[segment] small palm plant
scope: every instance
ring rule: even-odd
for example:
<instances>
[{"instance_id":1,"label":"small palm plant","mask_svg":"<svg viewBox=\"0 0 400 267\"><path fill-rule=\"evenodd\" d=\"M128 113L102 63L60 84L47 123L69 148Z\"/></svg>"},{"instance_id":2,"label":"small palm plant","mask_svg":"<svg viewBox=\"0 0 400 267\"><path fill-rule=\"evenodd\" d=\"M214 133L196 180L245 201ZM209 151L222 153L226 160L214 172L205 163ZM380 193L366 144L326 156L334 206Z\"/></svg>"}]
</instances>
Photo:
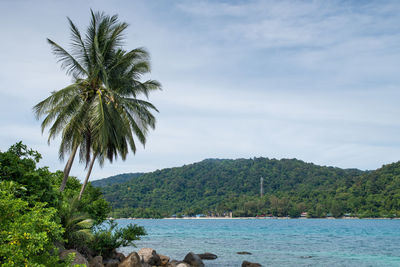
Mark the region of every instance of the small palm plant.
<instances>
[{"instance_id":1,"label":"small palm plant","mask_svg":"<svg viewBox=\"0 0 400 267\"><path fill-rule=\"evenodd\" d=\"M64 201L61 206L59 210L59 215L61 219L61 224L65 230L64 234L65 244L66 247L76 249L80 251L85 250L87 246L93 238L92 228L94 224L93 220L89 218L89 215L83 212L79 211L79 207L80 203L77 199L78 198L74 198L69 201Z\"/></svg>"}]
</instances>

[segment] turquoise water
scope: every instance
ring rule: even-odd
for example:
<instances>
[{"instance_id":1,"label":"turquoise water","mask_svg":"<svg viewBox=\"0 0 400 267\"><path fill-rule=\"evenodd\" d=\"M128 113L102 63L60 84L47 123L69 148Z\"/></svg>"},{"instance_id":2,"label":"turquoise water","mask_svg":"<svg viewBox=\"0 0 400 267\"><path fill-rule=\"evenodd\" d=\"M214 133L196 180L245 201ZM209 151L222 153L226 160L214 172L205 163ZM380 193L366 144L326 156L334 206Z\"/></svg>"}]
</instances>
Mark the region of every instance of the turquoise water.
<instances>
[{"instance_id":1,"label":"turquoise water","mask_svg":"<svg viewBox=\"0 0 400 267\"><path fill-rule=\"evenodd\" d=\"M365 219L361 220L331 219L254 219L232 220L189 220L185 219L161 220L121 220L117 222L122 226L132 222L144 226L149 234L140 241L136 242L138 248L147 247L154 248L158 253L170 256L173 259L182 260L187 253L191 251L197 253L210 252L218 255L218 260L204 261L207 267L220 266L240 266L243 260L261 263L264 266L400 266L400 220L383 220ZM130 247L120 249L125 254L138 249ZM237 255L237 251L248 251L253 255Z\"/></svg>"}]
</instances>

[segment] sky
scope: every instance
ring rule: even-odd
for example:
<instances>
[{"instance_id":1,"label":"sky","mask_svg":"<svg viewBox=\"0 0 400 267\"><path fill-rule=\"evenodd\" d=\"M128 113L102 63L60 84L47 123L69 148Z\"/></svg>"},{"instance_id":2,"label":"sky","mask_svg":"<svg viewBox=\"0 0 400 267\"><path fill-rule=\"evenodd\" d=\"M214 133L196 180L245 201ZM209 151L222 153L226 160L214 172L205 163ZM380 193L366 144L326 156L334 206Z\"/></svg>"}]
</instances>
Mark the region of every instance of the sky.
<instances>
[{"instance_id":1,"label":"sky","mask_svg":"<svg viewBox=\"0 0 400 267\"><path fill-rule=\"evenodd\" d=\"M40 124L32 114L32 107L54 91L65 87L73 81L61 68L46 41L47 37L68 49L70 36L67 15L83 32L90 21L90 9L116 15L130 25L126 32L125 49L144 47L151 53L152 73L147 77L161 82L163 90L152 93L148 98L158 109L156 129L149 133L145 147L139 147L136 154L130 153L126 160L94 167L91 180L129 172L145 172L192 163L208 158L295 158L321 165L370 170L400 160L400 87L400 1L204 1L200 0L184 1L23 1L1 0L0 5L0 35L0 150L4 151L19 140L43 155L40 166L47 166L53 171L63 168L65 163L58 159L59 138L47 143L48 132L41 133ZM85 173L84 166L76 161L70 173L83 180Z\"/></svg>"}]
</instances>

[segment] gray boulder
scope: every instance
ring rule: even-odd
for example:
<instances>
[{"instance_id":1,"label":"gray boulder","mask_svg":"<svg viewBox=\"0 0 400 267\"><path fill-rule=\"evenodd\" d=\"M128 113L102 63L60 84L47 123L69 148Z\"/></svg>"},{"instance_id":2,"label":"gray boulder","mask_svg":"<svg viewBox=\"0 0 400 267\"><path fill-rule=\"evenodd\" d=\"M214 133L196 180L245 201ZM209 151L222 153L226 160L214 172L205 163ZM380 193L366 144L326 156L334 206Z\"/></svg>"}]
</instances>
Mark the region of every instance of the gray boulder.
<instances>
[{"instance_id":1,"label":"gray boulder","mask_svg":"<svg viewBox=\"0 0 400 267\"><path fill-rule=\"evenodd\" d=\"M258 263L254 263L246 261L243 261L242 266L243 267L262 267L262 265Z\"/></svg>"},{"instance_id":2,"label":"gray boulder","mask_svg":"<svg viewBox=\"0 0 400 267\"><path fill-rule=\"evenodd\" d=\"M200 254L196 254L203 260L212 260L217 259L217 255L207 252Z\"/></svg>"},{"instance_id":3,"label":"gray boulder","mask_svg":"<svg viewBox=\"0 0 400 267\"><path fill-rule=\"evenodd\" d=\"M91 267L104 267L103 260L102 256L97 256L95 257L91 259L90 258L89 265Z\"/></svg>"},{"instance_id":4,"label":"gray boulder","mask_svg":"<svg viewBox=\"0 0 400 267\"><path fill-rule=\"evenodd\" d=\"M65 259L69 256L68 255L73 253L75 256L74 255L74 260L72 261L72 265L79 264L84 264L87 266L89 266L89 264L86 258L83 256L77 251L73 249L69 249L71 250L64 250L59 253L59 255L60 259L64 260Z\"/></svg>"},{"instance_id":5,"label":"gray boulder","mask_svg":"<svg viewBox=\"0 0 400 267\"><path fill-rule=\"evenodd\" d=\"M120 262L118 259L110 258L112 259L107 259L103 260L103 263L105 267L119 267L117 266L121 263Z\"/></svg>"},{"instance_id":6,"label":"gray boulder","mask_svg":"<svg viewBox=\"0 0 400 267\"><path fill-rule=\"evenodd\" d=\"M147 263L150 265L154 266L159 266L161 265L161 261L160 257L153 248L143 248L138 251L138 254L142 262Z\"/></svg>"},{"instance_id":7,"label":"gray boulder","mask_svg":"<svg viewBox=\"0 0 400 267\"><path fill-rule=\"evenodd\" d=\"M176 267L176 264L177 266L179 262L176 260L172 260L165 266L168 267Z\"/></svg>"},{"instance_id":8,"label":"gray boulder","mask_svg":"<svg viewBox=\"0 0 400 267\"><path fill-rule=\"evenodd\" d=\"M166 266L167 267L191 267L191 265L189 265L189 264L182 261L173 260L169 262Z\"/></svg>"},{"instance_id":9,"label":"gray boulder","mask_svg":"<svg viewBox=\"0 0 400 267\"><path fill-rule=\"evenodd\" d=\"M183 261L191 265L191 266L198 267L204 267L204 264L200 257L196 254L192 252L189 252L185 257Z\"/></svg>"},{"instance_id":10,"label":"gray boulder","mask_svg":"<svg viewBox=\"0 0 400 267\"><path fill-rule=\"evenodd\" d=\"M252 253L245 251L240 251L242 252L237 252L237 254L242 255L252 255Z\"/></svg>"},{"instance_id":11,"label":"gray boulder","mask_svg":"<svg viewBox=\"0 0 400 267\"><path fill-rule=\"evenodd\" d=\"M123 253L115 252L113 256L114 259L117 259L121 262L126 258L124 254Z\"/></svg>"},{"instance_id":12,"label":"gray boulder","mask_svg":"<svg viewBox=\"0 0 400 267\"><path fill-rule=\"evenodd\" d=\"M161 264L161 266L165 266L169 263L170 259L170 257L164 255L158 254L160 258L161 262L160 266Z\"/></svg>"},{"instance_id":13,"label":"gray boulder","mask_svg":"<svg viewBox=\"0 0 400 267\"><path fill-rule=\"evenodd\" d=\"M117 266L120 267L143 267L139 256L138 253L134 252L132 252Z\"/></svg>"}]
</instances>

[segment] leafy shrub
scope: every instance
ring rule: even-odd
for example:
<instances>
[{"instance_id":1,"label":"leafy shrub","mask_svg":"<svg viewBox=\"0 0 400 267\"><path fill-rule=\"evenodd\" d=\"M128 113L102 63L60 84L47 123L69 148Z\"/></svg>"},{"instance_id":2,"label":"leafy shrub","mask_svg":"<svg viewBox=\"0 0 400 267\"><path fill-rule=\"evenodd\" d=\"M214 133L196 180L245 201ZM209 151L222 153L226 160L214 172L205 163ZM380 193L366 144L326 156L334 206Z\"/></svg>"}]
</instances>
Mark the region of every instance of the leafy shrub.
<instances>
[{"instance_id":1,"label":"leafy shrub","mask_svg":"<svg viewBox=\"0 0 400 267\"><path fill-rule=\"evenodd\" d=\"M103 198L100 190L88 184L86 192L81 201L76 201L81 185L77 178L70 176L65 191L61 194L58 189L64 174L60 171L53 173L46 168L37 168L41 155L19 142L5 152L0 152L0 266L68 266L68 260L61 262L57 256L57 250L54 244L61 241L68 248L74 248L85 255L93 254L110 255L117 247L130 245L142 235L146 234L143 228L135 225L131 225L125 228L117 229L115 222L109 222L109 228L102 224L110 211L110 206ZM93 235L93 225L98 225Z\"/></svg>"},{"instance_id":2,"label":"leafy shrub","mask_svg":"<svg viewBox=\"0 0 400 267\"><path fill-rule=\"evenodd\" d=\"M15 195L27 190L16 183L7 181L1 181L0 187L0 266L59 266L58 262L59 258L54 255L56 251L53 242L57 240L61 240L62 229L61 225L57 224L55 221L57 211L53 208L46 208L44 203L38 202L32 206L26 201L15 196Z\"/></svg>"},{"instance_id":3,"label":"leafy shrub","mask_svg":"<svg viewBox=\"0 0 400 267\"><path fill-rule=\"evenodd\" d=\"M140 240L140 237L147 234L144 228L135 224L131 224L123 228L117 228L117 223L109 219L107 222L101 225L97 226L94 231L94 235L93 240L91 243L91 247L96 255L101 255L106 258L111 256L116 249L122 246L134 245L133 241Z\"/></svg>"}]
</instances>

